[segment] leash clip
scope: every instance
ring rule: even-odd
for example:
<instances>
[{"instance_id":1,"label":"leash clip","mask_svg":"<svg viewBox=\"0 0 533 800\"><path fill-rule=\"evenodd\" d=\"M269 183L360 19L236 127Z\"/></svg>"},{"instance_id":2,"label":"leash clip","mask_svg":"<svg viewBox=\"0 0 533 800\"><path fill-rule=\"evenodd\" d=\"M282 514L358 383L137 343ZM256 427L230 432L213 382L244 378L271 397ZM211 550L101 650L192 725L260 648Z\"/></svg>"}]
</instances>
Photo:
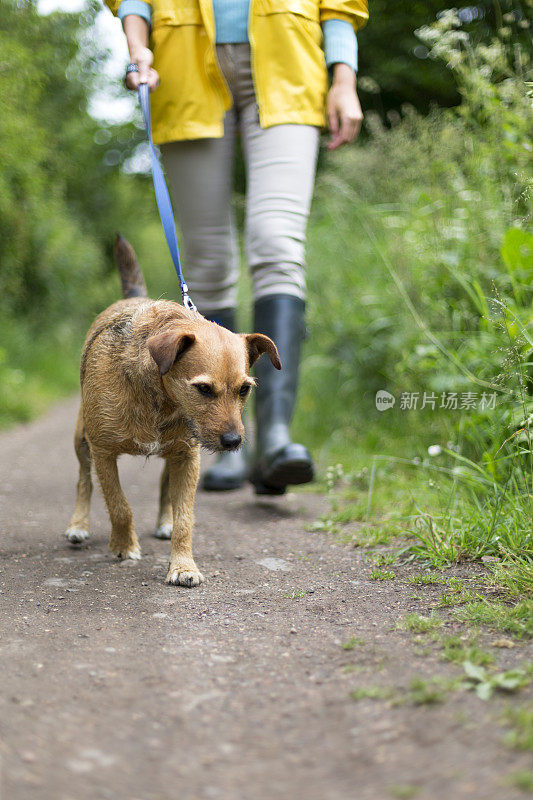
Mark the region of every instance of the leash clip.
<instances>
[{"instance_id":1,"label":"leash clip","mask_svg":"<svg viewBox=\"0 0 533 800\"><path fill-rule=\"evenodd\" d=\"M186 283L181 284L182 298L184 307L192 311L197 311L197 309L191 298L189 296L188 291L188 287Z\"/></svg>"}]
</instances>

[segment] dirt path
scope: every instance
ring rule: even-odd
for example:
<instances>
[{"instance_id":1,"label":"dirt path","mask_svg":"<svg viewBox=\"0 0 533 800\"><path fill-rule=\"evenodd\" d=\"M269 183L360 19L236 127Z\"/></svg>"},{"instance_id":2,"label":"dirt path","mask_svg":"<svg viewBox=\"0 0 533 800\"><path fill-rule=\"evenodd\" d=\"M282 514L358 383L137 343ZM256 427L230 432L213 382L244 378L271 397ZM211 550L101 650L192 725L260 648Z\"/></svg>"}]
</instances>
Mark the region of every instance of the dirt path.
<instances>
[{"instance_id":1,"label":"dirt path","mask_svg":"<svg viewBox=\"0 0 533 800\"><path fill-rule=\"evenodd\" d=\"M0 436L1 619L0 624L0 800L77 800L126 797L130 800L165 800L173 797L260 800L268 798L359 800L401 797L492 800L525 796L509 786L506 775L525 767L526 757L502 747L498 716L506 703L498 699L486 705L470 694L452 693L442 705L413 707L369 700L353 701L348 694L359 685L406 686L413 677L456 674L458 669L441 664L435 651L422 655L409 634L396 628L397 620L408 610L421 610L411 588L397 581L377 585L368 579L369 568L351 548L333 543L326 534L305 532L324 504L320 497L304 494L258 502L249 488L225 496L198 494L195 555L208 582L193 591L163 585L169 544L153 539L159 460L123 459L120 473L132 504L143 551L143 561L119 563L106 551L108 523L99 491L95 496L91 545L78 551L69 548L62 535L72 509L75 465L71 442L77 404L70 400L38 422ZM355 635L364 641L350 652L339 645ZM501 656L516 662L519 648Z\"/></svg>"}]
</instances>

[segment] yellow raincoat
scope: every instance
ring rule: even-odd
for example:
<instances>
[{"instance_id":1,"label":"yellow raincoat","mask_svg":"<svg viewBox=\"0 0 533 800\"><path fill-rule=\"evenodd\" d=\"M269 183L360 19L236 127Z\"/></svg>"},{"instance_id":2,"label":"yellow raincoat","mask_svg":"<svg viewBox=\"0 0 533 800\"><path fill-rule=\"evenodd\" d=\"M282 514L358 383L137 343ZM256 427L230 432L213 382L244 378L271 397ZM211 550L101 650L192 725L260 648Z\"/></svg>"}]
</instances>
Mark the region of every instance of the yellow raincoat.
<instances>
[{"instance_id":1,"label":"yellow raincoat","mask_svg":"<svg viewBox=\"0 0 533 800\"><path fill-rule=\"evenodd\" d=\"M342 19L350 22L357 31L368 19L367 0L251 0L248 27L252 58L252 70L261 127L287 123L309 124L321 127L325 125L325 100L327 89L327 73L322 44L321 23L329 19ZM154 53L154 67L160 75L161 84L151 96L151 105L154 140L159 144L176 140L223 137L223 116L232 104L232 98L216 58L214 13L211 0L152 0L152 24L150 45ZM121 0L104 0L115 15Z\"/></svg>"}]
</instances>

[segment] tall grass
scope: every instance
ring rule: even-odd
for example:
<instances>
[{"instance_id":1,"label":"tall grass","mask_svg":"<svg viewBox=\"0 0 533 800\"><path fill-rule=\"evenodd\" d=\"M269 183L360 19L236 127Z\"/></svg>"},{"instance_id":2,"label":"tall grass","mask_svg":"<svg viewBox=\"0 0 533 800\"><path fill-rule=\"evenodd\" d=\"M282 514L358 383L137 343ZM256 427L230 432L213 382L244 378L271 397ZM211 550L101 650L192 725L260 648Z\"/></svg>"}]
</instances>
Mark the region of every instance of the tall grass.
<instances>
[{"instance_id":1,"label":"tall grass","mask_svg":"<svg viewBox=\"0 0 533 800\"><path fill-rule=\"evenodd\" d=\"M367 120L368 141L355 149L330 156L319 180L309 244L312 345L304 363L304 389L296 432L316 447L323 466L340 461L355 474L377 454L373 491L403 482L413 501L401 511L422 520L421 526L405 522L415 537L414 552L436 564L491 555L519 571L524 589L531 582L533 487L531 425L533 418L533 237L529 228L531 216L531 95L527 82L529 61L513 37L512 24L494 41L474 44L453 12L445 12L435 24L419 32L434 58L443 58L456 77L463 101L457 109L434 111L424 119L408 107L386 127L376 115ZM396 397L394 408L377 411L374 393L383 388ZM417 409L401 409L402 393L418 393ZM458 407L443 408L451 393L458 397ZM435 400L422 408L424 395Z\"/></svg>"}]
</instances>

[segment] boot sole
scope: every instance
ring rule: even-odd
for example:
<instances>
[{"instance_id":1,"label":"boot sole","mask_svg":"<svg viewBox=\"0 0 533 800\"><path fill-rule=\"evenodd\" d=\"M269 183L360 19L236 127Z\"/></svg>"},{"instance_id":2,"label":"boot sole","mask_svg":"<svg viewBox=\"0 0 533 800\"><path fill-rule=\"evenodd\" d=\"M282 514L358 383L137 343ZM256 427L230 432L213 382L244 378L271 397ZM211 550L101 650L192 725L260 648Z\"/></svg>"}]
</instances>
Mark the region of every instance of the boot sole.
<instances>
[{"instance_id":1,"label":"boot sole","mask_svg":"<svg viewBox=\"0 0 533 800\"><path fill-rule=\"evenodd\" d=\"M201 487L203 491L214 492L232 491L240 488L244 485L245 479L238 479L231 481L226 481L222 482L214 480L204 479L202 482Z\"/></svg>"},{"instance_id":2,"label":"boot sole","mask_svg":"<svg viewBox=\"0 0 533 800\"><path fill-rule=\"evenodd\" d=\"M312 482L314 478L314 469L312 463L305 459L291 459L273 463L267 471L259 476L252 475L251 482L255 486L256 494L283 494L287 486L292 485L299 485Z\"/></svg>"}]
</instances>

